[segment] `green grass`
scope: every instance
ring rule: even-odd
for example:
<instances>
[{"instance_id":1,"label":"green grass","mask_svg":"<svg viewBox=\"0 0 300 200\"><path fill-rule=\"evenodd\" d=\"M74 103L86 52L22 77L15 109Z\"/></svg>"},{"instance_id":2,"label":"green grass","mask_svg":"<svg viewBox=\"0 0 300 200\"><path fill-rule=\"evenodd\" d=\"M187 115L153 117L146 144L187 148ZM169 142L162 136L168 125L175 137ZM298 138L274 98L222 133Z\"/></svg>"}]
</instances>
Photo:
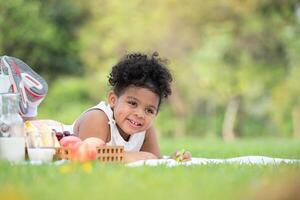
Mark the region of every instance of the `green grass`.
<instances>
[{"instance_id":1,"label":"green grass","mask_svg":"<svg viewBox=\"0 0 300 200\"><path fill-rule=\"evenodd\" d=\"M300 140L295 140L284 138L258 138L237 140L233 142L225 142L219 139L210 139L188 138L178 140L174 139L160 140L160 145L164 154L171 154L175 150L184 148L192 152L193 157L222 158L228 158L233 157L255 155L276 157L289 158L300 159Z\"/></svg>"},{"instance_id":2,"label":"green grass","mask_svg":"<svg viewBox=\"0 0 300 200\"><path fill-rule=\"evenodd\" d=\"M13 166L3 162L0 165L0 189L1 199L72 199L141 199L145 200L164 199L246 199L248 198L266 185L278 184L285 178L300 173L300 165L280 165L276 166L272 165L263 166L255 165L231 165L227 164L215 165L206 165L186 167L180 166L172 168L168 168L163 166L157 167L142 167L132 168L121 165L103 165L99 163L92 163L92 171L85 171L82 164L57 166L51 165L32 166L28 165L19 165ZM288 158L296 158L300 159L300 141L284 139L259 139L243 140L232 143L224 143L219 140L196 139L190 138L191 139L175 140L165 139L161 141L162 152L166 154L170 153L177 148L184 148L190 150L195 157L225 158L248 155L261 155ZM66 173L62 173L63 167L69 167L70 172Z\"/></svg>"}]
</instances>

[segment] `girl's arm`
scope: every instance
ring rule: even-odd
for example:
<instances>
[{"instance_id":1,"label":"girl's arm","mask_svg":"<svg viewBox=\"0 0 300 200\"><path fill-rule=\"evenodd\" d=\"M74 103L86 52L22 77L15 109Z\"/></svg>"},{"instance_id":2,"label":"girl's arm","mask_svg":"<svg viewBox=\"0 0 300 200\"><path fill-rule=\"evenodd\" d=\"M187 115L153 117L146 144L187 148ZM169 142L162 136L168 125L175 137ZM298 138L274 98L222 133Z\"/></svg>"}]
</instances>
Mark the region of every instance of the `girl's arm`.
<instances>
[{"instance_id":1,"label":"girl's arm","mask_svg":"<svg viewBox=\"0 0 300 200\"><path fill-rule=\"evenodd\" d=\"M76 134L83 140L89 137L96 137L101 139L106 142L107 142L108 132L109 134L109 129L108 120L104 112L100 110L93 110L83 114L75 124L74 129L74 133Z\"/></svg>"},{"instance_id":2,"label":"girl's arm","mask_svg":"<svg viewBox=\"0 0 300 200\"><path fill-rule=\"evenodd\" d=\"M109 130L108 120L105 114L102 111L94 110L86 113L77 121L75 125L75 129L77 128L78 132L74 131L83 140L89 137L97 137L107 142L108 132L109 134L110 128ZM156 159L161 157L160 151L155 131L153 127L152 127L147 130L145 135L145 139L140 152L125 152L124 159L125 163L134 162L134 161L150 159Z\"/></svg>"},{"instance_id":3,"label":"girl's arm","mask_svg":"<svg viewBox=\"0 0 300 200\"><path fill-rule=\"evenodd\" d=\"M157 158L161 158L161 156L160 149L158 144L157 135L155 130L153 126L152 126L146 131L145 138L145 139L141 149L141 151L148 152L154 154Z\"/></svg>"},{"instance_id":4,"label":"girl's arm","mask_svg":"<svg viewBox=\"0 0 300 200\"><path fill-rule=\"evenodd\" d=\"M134 162L134 161L152 159L156 159L161 157L160 151L156 135L155 129L152 127L149 129L148 129L145 135L145 139L140 152L125 152L124 159L125 163Z\"/></svg>"}]
</instances>

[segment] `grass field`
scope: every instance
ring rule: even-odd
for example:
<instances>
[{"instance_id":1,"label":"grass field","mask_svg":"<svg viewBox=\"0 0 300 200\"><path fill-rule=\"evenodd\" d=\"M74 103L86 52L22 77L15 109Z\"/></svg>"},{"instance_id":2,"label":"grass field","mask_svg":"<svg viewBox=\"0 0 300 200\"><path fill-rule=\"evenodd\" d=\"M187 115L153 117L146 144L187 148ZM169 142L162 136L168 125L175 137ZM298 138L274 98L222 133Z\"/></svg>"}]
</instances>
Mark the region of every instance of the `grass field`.
<instances>
[{"instance_id":1,"label":"grass field","mask_svg":"<svg viewBox=\"0 0 300 200\"><path fill-rule=\"evenodd\" d=\"M12 166L3 162L0 165L0 199L82 199L141 199L145 200L166 199L283 199L283 195L291 195L299 199L300 196L295 196L299 187L300 171L300 165L235 165L231 164L207 165L192 166L188 167L181 166L170 168L164 166L154 167L142 167L132 168L121 165L104 165L96 162L87 164L45 165L36 166L28 165L22 165ZM276 157L300 159L300 141L284 139L253 139L241 140L231 143L225 143L219 140L214 140L189 138L189 139L178 140L164 139L160 141L163 154L169 154L176 149L184 148L190 150L194 157L223 158L252 155L260 155Z\"/></svg>"}]
</instances>

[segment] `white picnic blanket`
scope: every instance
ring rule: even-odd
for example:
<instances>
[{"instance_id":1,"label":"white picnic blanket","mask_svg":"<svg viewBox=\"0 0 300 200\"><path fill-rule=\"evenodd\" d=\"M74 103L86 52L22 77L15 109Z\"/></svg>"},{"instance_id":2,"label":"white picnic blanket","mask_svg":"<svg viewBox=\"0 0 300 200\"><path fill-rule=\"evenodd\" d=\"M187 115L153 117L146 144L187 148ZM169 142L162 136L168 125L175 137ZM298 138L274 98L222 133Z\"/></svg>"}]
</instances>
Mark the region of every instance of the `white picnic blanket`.
<instances>
[{"instance_id":1,"label":"white picnic blanket","mask_svg":"<svg viewBox=\"0 0 300 200\"><path fill-rule=\"evenodd\" d=\"M205 158L199 158L193 157L190 161L184 162L177 162L176 160L165 157L161 159L141 160L127 164L127 166L131 167L146 166L165 166L169 167L182 166L203 165L212 164L247 164L264 165L271 164L275 165L282 164L300 164L300 159L293 159L275 158L263 156L245 156L241 157L237 157L225 159Z\"/></svg>"},{"instance_id":2,"label":"white picnic blanket","mask_svg":"<svg viewBox=\"0 0 300 200\"><path fill-rule=\"evenodd\" d=\"M270 165L291 164L300 164L300 159L295 159L275 158L263 156L247 156L230 158L226 159L206 158L194 157L189 161L183 162L179 162L173 159L171 159L165 156L161 159L157 159L141 160L126 164L126 166L130 167L151 166L164 166L168 167L183 166L193 166L202 165L225 164L230 164L253 165ZM45 163L39 161L25 161L17 164L34 165L40 165ZM58 166L69 162L71 161L65 160L59 160L51 162L47 164Z\"/></svg>"}]
</instances>

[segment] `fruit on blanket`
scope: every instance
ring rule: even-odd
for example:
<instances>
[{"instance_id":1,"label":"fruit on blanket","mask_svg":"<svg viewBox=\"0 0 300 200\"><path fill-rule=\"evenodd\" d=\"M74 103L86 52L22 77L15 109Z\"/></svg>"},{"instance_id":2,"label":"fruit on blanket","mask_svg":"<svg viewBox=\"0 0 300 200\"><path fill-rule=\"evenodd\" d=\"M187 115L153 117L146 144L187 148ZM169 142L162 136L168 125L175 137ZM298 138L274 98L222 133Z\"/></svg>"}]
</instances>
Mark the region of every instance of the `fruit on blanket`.
<instances>
[{"instance_id":1,"label":"fruit on blanket","mask_svg":"<svg viewBox=\"0 0 300 200\"><path fill-rule=\"evenodd\" d=\"M87 143L88 143L89 147L91 147L95 149L98 147L103 146L105 146L105 143L102 139L94 137L91 137L87 138L83 141Z\"/></svg>"},{"instance_id":2,"label":"fruit on blanket","mask_svg":"<svg viewBox=\"0 0 300 200\"><path fill-rule=\"evenodd\" d=\"M71 135L75 136L68 131L66 131L60 132L62 131L57 131L54 129L51 130L55 133L56 137L58 140L59 141L64 137L69 136L73 136Z\"/></svg>"},{"instance_id":3,"label":"fruit on blanket","mask_svg":"<svg viewBox=\"0 0 300 200\"><path fill-rule=\"evenodd\" d=\"M81 141L77 141L79 142L74 143L71 148L75 153L77 150L83 142Z\"/></svg>"},{"instance_id":4,"label":"fruit on blanket","mask_svg":"<svg viewBox=\"0 0 300 200\"><path fill-rule=\"evenodd\" d=\"M97 147L104 146L105 142L102 140L98 138L94 137L87 138L83 141L82 142L80 138L70 135L72 136L68 136L64 137L60 140L60 145L63 147L72 149L71 150L71 159L75 161L83 162L97 159Z\"/></svg>"},{"instance_id":5,"label":"fruit on blanket","mask_svg":"<svg viewBox=\"0 0 300 200\"><path fill-rule=\"evenodd\" d=\"M59 142L63 137L63 133L59 132L55 132L56 136Z\"/></svg>"},{"instance_id":6,"label":"fruit on blanket","mask_svg":"<svg viewBox=\"0 0 300 200\"><path fill-rule=\"evenodd\" d=\"M79 160L82 161L93 160L97 159L97 147L104 146L105 146L105 142L99 138L93 137L89 137L91 138L87 138L82 142L85 143L80 145L78 153L79 155ZM82 151L84 155L80 155L82 154ZM87 145L87 150L86 148ZM85 152L86 151L88 152Z\"/></svg>"},{"instance_id":7,"label":"fruit on blanket","mask_svg":"<svg viewBox=\"0 0 300 200\"><path fill-rule=\"evenodd\" d=\"M63 147L68 147L72 148L72 146L78 142L81 142L81 139L79 137L73 136L66 136L68 137L63 137L60 141L60 145Z\"/></svg>"},{"instance_id":8,"label":"fruit on blanket","mask_svg":"<svg viewBox=\"0 0 300 200\"><path fill-rule=\"evenodd\" d=\"M73 149L72 152L72 159L76 161L83 162L90 161L88 160L93 160L97 159L97 153L96 148L94 148L87 143L85 142L79 142L75 144Z\"/></svg>"},{"instance_id":9,"label":"fruit on blanket","mask_svg":"<svg viewBox=\"0 0 300 200\"><path fill-rule=\"evenodd\" d=\"M63 136L70 136L72 134L68 131L63 131Z\"/></svg>"},{"instance_id":10,"label":"fruit on blanket","mask_svg":"<svg viewBox=\"0 0 300 200\"><path fill-rule=\"evenodd\" d=\"M78 144L78 146L74 151L72 157L73 160L77 161L84 162L88 160L88 144L84 143L85 142L76 143Z\"/></svg>"}]
</instances>

